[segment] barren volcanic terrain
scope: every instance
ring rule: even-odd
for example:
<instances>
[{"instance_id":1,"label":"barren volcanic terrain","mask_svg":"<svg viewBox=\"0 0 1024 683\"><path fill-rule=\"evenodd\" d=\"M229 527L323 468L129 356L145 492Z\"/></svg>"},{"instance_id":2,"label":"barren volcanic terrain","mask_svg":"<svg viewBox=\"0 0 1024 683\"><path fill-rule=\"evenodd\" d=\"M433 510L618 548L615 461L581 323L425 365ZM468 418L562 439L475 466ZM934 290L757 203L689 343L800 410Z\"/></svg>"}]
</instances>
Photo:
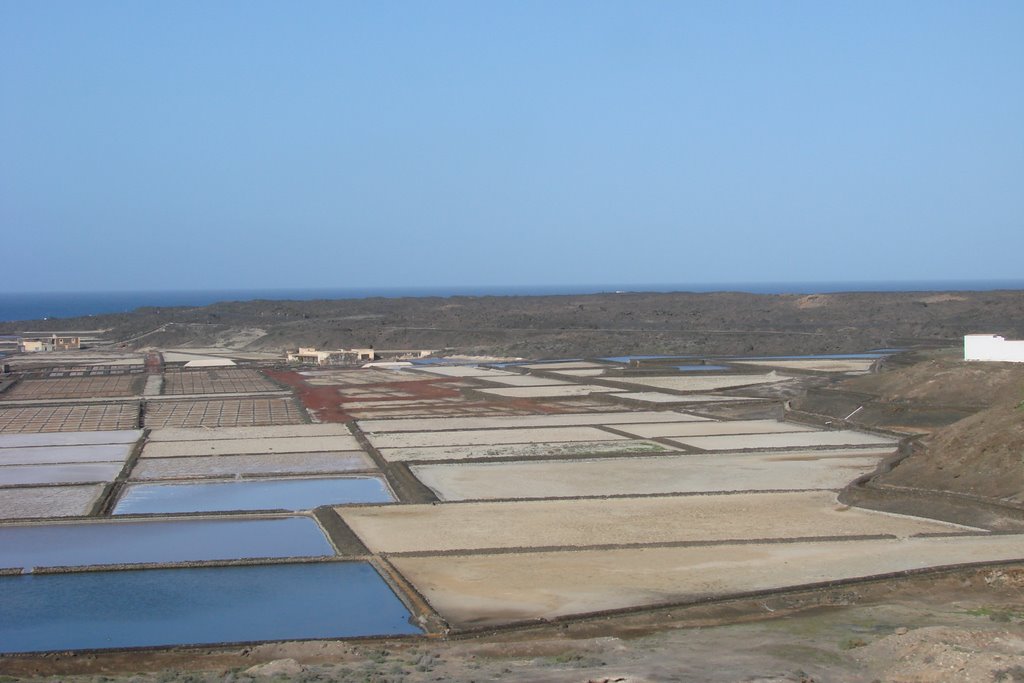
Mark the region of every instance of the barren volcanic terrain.
<instances>
[{"instance_id":1,"label":"barren volcanic terrain","mask_svg":"<svg viewBox=\"0 0 1024 683\"><path fill-rule=\"evenodd\" d=\"M31 641L32 629L12 629L8 637L30 639L0 652L2 680L150 681L373 680L703 681L1020 680L1024 669L1024 534L1024 364L964 362L961 335L980 331L1024 338L1024 292L947 293L864 293L796 296L719 293L222 303L200 308L142 309L129 314L3 324L1 332L80 331L87 349L13 356L13 374L0 384L6 531L13 539L43 532L116 539L69 560L63 543L8 543L7 586L113 578L117 590L99 602L112 623L150 608L161 625L168 610L120 598L139 577L191 576L221 603L233 594L214 579L287 573L281 604L252 599L252 579L237 578L241 606L269 611L278 634L233 635L263 620L241 616L222 620L227 637L165 636L150 649L131 628L117 643L92 642L92 629L65 629L76 641ZM283 348L362 346L429 350L451 358L381 367L285 367ZM349 609L350 596L327 597L313 575L356 571L399 607L394 622L369 622L387 611ZM350 611L369 624L357 636L303 632L318 607L329 610L331 626ZM132 542L182 528L191 542L158 544L161 555ZM285 587L314 597L290 623ZM8 599L23 620L39 612L36 599ZM353 582L330 579L330 590L366 591ZM55 601L58 616L82 601ZM504 364L509 357L560 360Z\"/></svg>"},{"instance_id":2,"label":"barren volcanic terrain","mask_svg":"<svg viewBox=\"0 0 1024 683\"><path fill-rule=\"evenodd\" d=\"M103 329L108 340L127 340L131 347L225 346L274 351L296 346L449 349L460 352L537 358L631 353L774 354L854 352L915 342L950 345L968 332L993 332L1015 339L1024 336L1024 291L913 293L909 292L777 295L734 293L635 293L524 297L377 298L324 301L258 301L223 303L194 308L143 308L127 314L0 324L0 332Z\"/></svg>"}]
</instances>

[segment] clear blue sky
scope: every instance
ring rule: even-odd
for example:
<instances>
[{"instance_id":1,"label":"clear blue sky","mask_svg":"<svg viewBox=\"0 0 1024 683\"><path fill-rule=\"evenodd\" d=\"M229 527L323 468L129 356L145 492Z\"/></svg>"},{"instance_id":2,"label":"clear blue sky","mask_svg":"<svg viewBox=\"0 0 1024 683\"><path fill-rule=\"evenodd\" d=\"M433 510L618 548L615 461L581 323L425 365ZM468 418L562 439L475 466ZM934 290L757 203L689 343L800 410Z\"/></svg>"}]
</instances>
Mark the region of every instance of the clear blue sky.
<instances>
[{"instance_id":1,"label":"clear blue sky","mask_svg":"<svg viewBox=\"0 0 1024 683\"><path fill-rule=\"evenodd\" d=\"M0 1L0 241L5 290L323 287L1024 278L1024 2L617 1L395 2Z\"/></svg>"}]
</instances>

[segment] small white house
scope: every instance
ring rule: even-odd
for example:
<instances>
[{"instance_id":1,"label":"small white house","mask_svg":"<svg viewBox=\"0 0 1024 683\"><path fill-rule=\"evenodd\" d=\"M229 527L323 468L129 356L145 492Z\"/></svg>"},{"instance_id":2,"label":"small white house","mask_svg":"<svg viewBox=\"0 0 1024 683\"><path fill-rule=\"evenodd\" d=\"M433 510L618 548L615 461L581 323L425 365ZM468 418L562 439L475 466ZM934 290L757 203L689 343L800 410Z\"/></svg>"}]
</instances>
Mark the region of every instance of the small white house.
<instances>
[{"instance_id":1,"label":"small white house","mask_svg":"<svg viewBox=\"0 0 1024 683\"><path fill-rule=\"evenodd\" d=\"M988 334L976 334L964 336L964 359L970 361L1024 362L1024 341L1006 340L1001 336Z\"/></svg>"},{"instance_id":2,"label":"small white house","mask_svg":"<svg viewBox=\"0 0 1024 683\"><path fill-rule=\"evenodd\" d=\"M327 350L319 350L314 347L301 347L296 351L288 351L286 357L289 362L314 363L319 365L340 364L354 364L361 361L374 361L377 356L373 348L362 348Z\"/></svg>"}]
</instances>

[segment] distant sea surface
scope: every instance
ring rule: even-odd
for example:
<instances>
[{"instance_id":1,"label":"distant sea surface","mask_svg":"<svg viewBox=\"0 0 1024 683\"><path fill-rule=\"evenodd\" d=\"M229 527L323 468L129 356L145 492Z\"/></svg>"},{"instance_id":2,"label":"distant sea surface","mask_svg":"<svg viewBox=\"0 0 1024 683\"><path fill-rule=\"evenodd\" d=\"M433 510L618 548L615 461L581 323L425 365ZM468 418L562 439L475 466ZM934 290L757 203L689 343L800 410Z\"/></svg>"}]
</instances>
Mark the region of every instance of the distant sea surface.
<instances>
[{"instance_id":1,"label":"distant sea surface","mask_svg":"<svg viewBox=\"0 0 1024 683\"><path fill-rule=\"evenodd\" d=\"M223 301L345 299L379 297L520 296L624 292L699 292L730 291L766 294L801 294L838 292L953 291L988 291L1001 289L1024 290L1024 280L986 280L982 281L908 281L886 282L718 283L600 285L520 286L408 288L320 289L210 290L37 293L0 293L0 321L35 320L50 318L66 318L131 311L141 307L202 306Z\"/></svg>"}]
</instances>

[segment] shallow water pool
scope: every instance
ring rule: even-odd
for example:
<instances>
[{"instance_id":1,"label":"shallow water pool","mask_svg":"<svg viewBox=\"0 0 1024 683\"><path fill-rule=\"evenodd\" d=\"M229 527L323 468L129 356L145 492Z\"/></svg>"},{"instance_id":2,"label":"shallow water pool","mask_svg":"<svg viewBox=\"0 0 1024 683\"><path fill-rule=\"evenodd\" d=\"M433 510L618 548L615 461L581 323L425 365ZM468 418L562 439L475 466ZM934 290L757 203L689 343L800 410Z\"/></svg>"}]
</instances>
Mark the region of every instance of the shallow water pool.
<instances>
[{"instance_id":1,"label":"shallow water pool","mask_svg":"<svg viewBox=\"0 0 1024 683\"><path fill-rule=\"evenodd\" d=\"M338 505L350 503L378 503L393 502L394 498L383 479L375 476L355 477L279 479L170 484L129 484L114 509L112 514L205 512L243 510L308 510L324 505Z\"/></svg>"},{"instance_id":2,"label":"shallow water pool","mask_svg":"<svg viewBox=\"0 0 1024 683\"><path fill-rule=\"evenodd\" d=\"M600 358L600 360L627 364L634 360L643 360L682 359L693 358L696 356L688 355L630 355L628 356L606 357Z\"/></svg>"},{"instance_id":3,"label":"shallow water pool","mask_svg":"<svg viewBox=\"0 0 1024 683\"><path fill-rule=\"evenodd\" d=\"M101 522L6 526L0 528L0 568L21 568L113 564L156 563L263 558L330 556L334 554L332 547L314 520L306 516L268 519L192 519Z\"/></svg>"},{"instance_id":4,"label":"shallow water pool","mask_svg":"<svg viewBox=\"0 0 1024 683\"><path fill-rule=\"evenodd\" d=\"M234 567L188 568L87 572L65 574L0 576L0 653L131 647L412 634L421 632L410 623L408 610L369 564L361 562L323 563Z\"/></svg>"}]
</instances>

